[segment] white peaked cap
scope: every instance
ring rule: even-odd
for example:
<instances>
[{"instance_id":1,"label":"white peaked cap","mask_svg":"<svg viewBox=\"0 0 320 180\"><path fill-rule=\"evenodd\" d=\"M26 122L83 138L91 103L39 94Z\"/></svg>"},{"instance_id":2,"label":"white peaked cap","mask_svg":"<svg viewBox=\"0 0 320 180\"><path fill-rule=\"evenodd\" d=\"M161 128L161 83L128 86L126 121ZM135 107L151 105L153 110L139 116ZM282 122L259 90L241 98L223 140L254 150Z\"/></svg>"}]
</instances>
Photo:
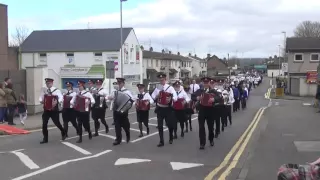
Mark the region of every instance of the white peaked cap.
<instances>
[{"instance_id":1,"label":"white peaked cap","mask_svg":"<svg viewBox=\"0 0 320 180\"><path fill-rule=\"evenodd\" d=\"M222 93L222 90L220 89L216 90L221 93Z\"/></svg>"}]
</instances>

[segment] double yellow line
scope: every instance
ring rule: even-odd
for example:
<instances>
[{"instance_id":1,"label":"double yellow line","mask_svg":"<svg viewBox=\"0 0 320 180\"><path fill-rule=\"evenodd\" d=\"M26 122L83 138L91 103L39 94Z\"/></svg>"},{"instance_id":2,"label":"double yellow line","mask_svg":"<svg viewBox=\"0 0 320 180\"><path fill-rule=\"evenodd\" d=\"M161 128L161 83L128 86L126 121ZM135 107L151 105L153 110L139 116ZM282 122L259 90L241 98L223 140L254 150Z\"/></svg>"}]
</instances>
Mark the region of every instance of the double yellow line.
<instances>
[{"instance_id":1,"label":"double yellow line","mask_svg":"<svg viewBox=\"0 0 320 180\"><path fill-rule=\"evenodd\" d=\"M254 118L246 130L239 139L224 159L222 163L220 165L207 175L204 180L213 180L214 177L223 169L228 165L228 166L225 170L220 176L219 178L214 178L220 180L225 180L228 175L230 174L232 169L235 168L238 162L252 135L258 124L265 109L265 107L263 107L258 110L254 117ZM234 154L235 154L235 155L230 163L229 162L231 158ZM236 155L235 153L237 151Z\"/></svg>"}]
</instances>

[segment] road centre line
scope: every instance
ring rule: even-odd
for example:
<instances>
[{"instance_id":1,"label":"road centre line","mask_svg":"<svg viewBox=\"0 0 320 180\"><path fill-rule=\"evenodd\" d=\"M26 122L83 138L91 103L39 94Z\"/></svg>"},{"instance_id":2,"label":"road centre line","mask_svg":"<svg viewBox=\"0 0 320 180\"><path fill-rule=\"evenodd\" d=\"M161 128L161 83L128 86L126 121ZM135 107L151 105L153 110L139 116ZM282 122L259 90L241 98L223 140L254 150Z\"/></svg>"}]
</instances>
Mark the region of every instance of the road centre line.
<instances>
[{"instance_id":1,"label":"road centre line","mask_svg":"<svg viewBox=\"0 0 320 180\"><path fill-rule=\"evenodd\" d=\"M63 144L71 148L72 148L77 151L85 155L90 155L92 154L88 151L80 147L68 142L62 142L62 144Z\"/></svg>"},{"instance_id":2,"label":"road centre line","mask_svg":"<svg viewBox=\"0 0 320 180\"><path fill-rule=\"evenodd\" d=\"M218 180L225 180L228 175L230 174L232 169L235 168L240 158L243 153L243 152L252 136L252 135L260 121L261 117L264 112L265 108L263 108L261 112L255 122L254 126L252 128L244 141L236 154L228 167L221 175Z\"/></svg>"},{"instance_id":3,"label":"road centre line","mask_svg":"<svg viewBox=\"0 0 320 180\"><path fill-rule=\"evenodd\" d=\"M36 171L29 173L13 179L11 180L22 180L38 175L56 168L67 164L73 162L75 162L89 159L96 158L103 155L108 153L112 151L113 150L107 150L100 153L90 156L88 156L80 158L68 160L63 161L58 163Z\"/></svg>"},{"instance_id":4,"label":"road centre line","mask_svg":"<svg viewBox=\"0 0 320 180\"><path fill-rule=\"evenodd\" d=\"M260 108L255 115L252 121L248 127L238 140L236 143L228 153L224 159L218 167L217 167L206 176L204 180L212 180L215 175L217 175L217 173L227 165L230 160L232 156L236 151L240 145L241 143L247 135L259 116L259 115L263 108Z\"/></svg>"},{"instance_id":5,"label":"road centre line","mask_svg":"<svg viewBox=\"0 0 320 180\"><path fill-rule=\"evenodd\" d=\"M9 152L15 155L19 158L22 163L30 169L39 169L40 167L31 160L27 155L21 152L20 151L22 150L17 150L15 151L14 151Z\"/></svg>"}]
</instances>

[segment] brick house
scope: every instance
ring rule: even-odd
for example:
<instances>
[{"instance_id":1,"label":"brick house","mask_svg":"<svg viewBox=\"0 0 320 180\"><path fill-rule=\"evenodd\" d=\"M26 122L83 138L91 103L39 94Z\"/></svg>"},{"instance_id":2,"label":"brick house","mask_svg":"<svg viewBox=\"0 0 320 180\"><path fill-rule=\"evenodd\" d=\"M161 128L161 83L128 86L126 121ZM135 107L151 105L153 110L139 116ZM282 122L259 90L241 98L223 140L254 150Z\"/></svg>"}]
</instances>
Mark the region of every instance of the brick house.
<instances>
[{"instance_id":1,"label":"brick house","mask_svg":"<svg viewBox=\"0 0 320 180\"><path fill-rule=\"evenodd\" d=\"M212 56L209 54L207 54L207 76L211 77L213 76L220 75L225 74L223 75L228 75L229 73L228 65L222 60L218 58L218 57L214 55Z\"/></svg>"}]
</instances>

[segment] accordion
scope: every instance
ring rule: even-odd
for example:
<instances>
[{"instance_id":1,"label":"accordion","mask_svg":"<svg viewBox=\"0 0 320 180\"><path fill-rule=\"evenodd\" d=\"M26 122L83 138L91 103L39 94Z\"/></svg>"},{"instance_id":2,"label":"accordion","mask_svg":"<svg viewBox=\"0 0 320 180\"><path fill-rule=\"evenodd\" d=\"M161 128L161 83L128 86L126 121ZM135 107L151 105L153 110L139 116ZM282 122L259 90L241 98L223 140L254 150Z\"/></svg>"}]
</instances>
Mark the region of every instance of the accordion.
<instances>
[{"instance_id":1,"label":"accordion","mask_svg":"<svg viewBox=\"0 0 320 180\"><path fill-rule=\"evenodd\" d=\"M210 107L208 106L213 106L212 101L210 104L209 99L210 99L214 97L214 95L210 93L203 93L201 96L202 98L200 102L201 105L203 106Z\"/></svg>"},{"instance_id":2,"label":"accordion","mask_svg":"<svg viewBox=\"0 0 320 180\"><path fill-rule=\"evenodd\" d=\"M185 102L184 98L178 98L177 101L173 102L173 108L176 110L181 110L185 109L185 107L184 100Z\"/></svg>"},{"instance_id":3,"label":"accordion","mask_svg":"<svg viewBox=\"0 0 320 180\"><path fill-rule=\"evenodd\" d=\"M89 99L87 99L87 97L79 95L76 96L76 100L75 104L74 109L79 112L88 112L89 110Z\"/></svg>"},{"instance_id":4,"label":"accordion","mask_svg":"<svg viewBox=\"0 0 320 180\"><path fill-rule=\"evenodd\" d=\"M54 95L46 94L44 96L43 106L44 110L49 111L58 110L58 105L57 100L58 102L58 97Z\"/></svg>"},{"instance_id":5,"label":"accordion","mask_svg":"<svg viewBox=\"0 0 320 180\"><path fill-rule=\"evenodd\" d=\"M63 108L71 108L70 102L72 98L72 96L66 95L64 95Z\"/></svg>"},{"instance_id":6,"label":"accordion","mask_svg":"<svg viewBox=\"0 0 320 180\"><path fill-rule=\"evenodd\" d=\"M94 95L95 101L94 108L107 108L107 105L105 100L105 96L99 95L100 94L96 94Z\"/></svg>"},{"instance_id":7,"label":"accordion","mask_svg":"<svg viewBox=\"0 0 320 180\"><path fill-rule=\"evenodd\" d=\"M158 104L165 105L170 105L172 101L172 94L164 91L160 91L159 93ZM171 99L169 103L167 102L167 98L170 98Z\"/></svg>"},{"instance_id":8,"label":"accordion","mask_svg":"<svg viewBox=\"0 0 320 180\"><path fill-rule=\"evenodd\" d=\"M141 110L146 111L150 110L150 105L149 100L142 100L138 99L136 103L137 105L137 110Z\"/></svg>"}]
</instances>

